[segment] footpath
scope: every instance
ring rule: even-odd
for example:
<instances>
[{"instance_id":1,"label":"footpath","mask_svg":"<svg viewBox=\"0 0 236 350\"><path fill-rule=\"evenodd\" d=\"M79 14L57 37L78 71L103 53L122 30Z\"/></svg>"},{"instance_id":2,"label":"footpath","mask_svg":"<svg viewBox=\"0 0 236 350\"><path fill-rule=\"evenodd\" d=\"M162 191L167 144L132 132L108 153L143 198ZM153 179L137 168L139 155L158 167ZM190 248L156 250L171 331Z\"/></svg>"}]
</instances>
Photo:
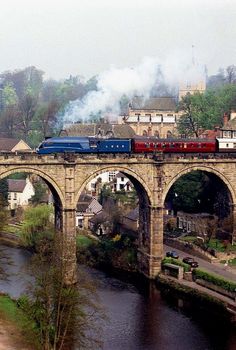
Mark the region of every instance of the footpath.
<instances>
[{"instance_id":1,"label":"footpath","mask_svg":"<svg viewBox=\"0 0 236 350\"><path fill-rule=\"evenodd\" d=\"M160 282L164 281L168 284L173 285L177 285L186 287L199 292L201 294L206 297L210 297L222 303L231 316L233 321L236 322L236 301L228 297L214 291L208 288L204 287L200 285L195 282L191 282L183 279L179 280L174 277L168 276L161 274L160 277Z\"/></svg>"}]
</instances>

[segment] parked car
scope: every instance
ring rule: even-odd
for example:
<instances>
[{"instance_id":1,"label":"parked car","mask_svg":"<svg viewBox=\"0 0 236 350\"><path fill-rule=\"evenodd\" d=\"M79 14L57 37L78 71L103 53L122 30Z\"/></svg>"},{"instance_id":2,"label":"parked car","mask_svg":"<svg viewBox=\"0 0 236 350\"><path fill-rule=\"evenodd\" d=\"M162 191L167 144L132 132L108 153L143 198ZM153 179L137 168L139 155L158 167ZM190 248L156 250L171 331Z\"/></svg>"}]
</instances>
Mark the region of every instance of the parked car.
<instances>
[{"instance_id":1,"label":"parked car","mask_svg":"<svg viewBox=\"0 0 236 350\"><path fill-rule=\"evenodd\" d=\"M182 261L185 263L190 265L191 267L196 268L199 266L198 262L193 259L194 258L188 257L184 257Z\"/></svg>"},{"instance_id":2,"label":"parked car","mask_svg":"<svg viewBox=\"0 0 236 350\"><path fill-rule=\"evenodd\" d=\"M180 258L179 257L178 253L175 251L169 251L166 253L166 257L170 257L176 259Z\"/></svg>"}]
</instances>

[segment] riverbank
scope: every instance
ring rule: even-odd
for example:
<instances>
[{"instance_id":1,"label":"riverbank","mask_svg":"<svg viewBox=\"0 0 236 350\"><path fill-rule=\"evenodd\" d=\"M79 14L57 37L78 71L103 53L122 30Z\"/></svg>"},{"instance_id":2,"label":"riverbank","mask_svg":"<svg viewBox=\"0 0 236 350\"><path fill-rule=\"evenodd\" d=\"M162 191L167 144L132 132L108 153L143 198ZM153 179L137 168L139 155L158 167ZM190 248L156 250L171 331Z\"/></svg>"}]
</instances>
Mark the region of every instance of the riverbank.
<instances>
[{"instance_id":1,"label":"riverbank","mask_svg":"<svg viewBox=\"0 0 236 350\"><path fill-rule=\"evenodd\" d=\"M236 302L229 298L216 292L202 286L194 282L191 282L183 279L178 281L176 278L160 274L159 274L156 279L157 286L162 289L162 291L164 287L166 292L177 292L181 296L189 297L199 302L199 301L204 305L212 309L212 307L219 312L222 312L226 318L228 318L236 327Z\"/></svg>"},{"instance_id":2,"label":"riverbank","mask_svg":"<svg viewBox=\"0 0 236 350\"><path fill-rule=\"evenodd\" d=\"M35 346L32 341L34 338L34 332L32 326L29 322L25 316L18 308L15 301L6 294L1 294L0 297L0 350L19 350L17 349L26 350L36 350Z\"/></svg>"}]
</instances>

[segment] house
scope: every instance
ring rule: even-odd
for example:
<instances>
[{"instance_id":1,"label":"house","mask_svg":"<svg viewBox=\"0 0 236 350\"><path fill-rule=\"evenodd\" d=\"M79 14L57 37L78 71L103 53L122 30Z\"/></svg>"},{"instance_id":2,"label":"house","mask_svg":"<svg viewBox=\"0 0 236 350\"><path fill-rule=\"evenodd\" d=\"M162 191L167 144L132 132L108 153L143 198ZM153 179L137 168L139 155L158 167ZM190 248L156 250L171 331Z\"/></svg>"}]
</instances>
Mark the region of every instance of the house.
<instances>
[{"instance_id":1,"label":"house","mask_svg":"<svg viewBox=\"0 0 236 350\"><path fill-rule=\"evenodd\" d=\"M123 173L119 172L117 172L113 180L110 182L110 186L113 192L121 191L122 190L126 192L132 191L134 186L133 185L130 181Z\"/></svg>"},{"instance_id":2,"label":"house","mask_svg":"<svg viewBox=\"0 0 236 350\"><path fill-rule=\"evenodd\" d=\"M76 226L80 229L88 229L89 227L89 220L95 215L102 211L102 205L93 197L84 193L80 196L78 203L77 202L76 215Z\"/></svg>"},{"instance_id":3,"label":"house","mask_svg":"<svg viewBox=\"0 0 236 350\"><path fill-rule=\"evenodd\" d=\"M127 228L129 230L134 231L138 231L139 225L139 207L136 207L136 208L130 211L130 212L123 216L122 223L123 228Z\"/></svg>"},{"instance_id":4,"label":"house","mask_svg":"<svg viewBox=\"0 0 236 350\"><path fill-rule=\"evenodd\" d=\"M26 143L26 142L20 139L6 138L0 138L0 151L3 152L8 152L27 151L31 151L31 149Z\"/></svg>"},{"instance_id":5,"label":"house","mask_svg":"<svg viewBox=\"0 0 236 350\"><path fill-rule=\"evenodd\" d=\"M177 111L177 100L173 97L152 97L146 100L144 97L136 96L131 101L129 105L127 114L123 118L123 122L126 126L130 126L134 131L136 135L147 136L151 136L163 138L168 138L175 134L176 134L177 121L181 113Z\"/></svg>"},{"instance_id":6,"label":"house","mask_svg":"<svg viewBox=\"0 0 236 350\"><path fill-rule=\"evenodd\" d=\"M223 117L223 125L221 129L221 137L227 139L236 139L236 112L234 111L232 111L228 116L228 113L225 113Z\"/></svg>"},{"instance_id":7,"label":"house","mask_svg":"<svg viewBox=\"0 0 236 350\"><path fill-rule=\"evenodd\" d=\"M7 179L8 187L8 200L9 206L8 206L10 210L14 210L21 206L22 207L27 206L29 203L30 198L35 194L34 188L31 182L28 177L25 179Z\"/></svg>"},{"instance_id":8,"label":"house","mask_svg":"<svg viewBox=\"0 0 236 350\"><path fill-rule=\"evenodd\" d=\"M98 235L98 236L108 234L111 232L112 225L110 221L110 217L108 213L104 210L102 210L102 211L98 213L91 218L89 220L89 229Z\"/></svg>"},{"instance_id":9,"label":"house","mask_svg":"<svg viewBox=\"0 0 236 350\"><path fill-rule=\"evenodd\" d=\"M86 190L94 196L98 196L104 184L108 184L112 191L114 192L122 190L128 191L128 192L132 190L133 189L133 185L130 181L123 173L116 171L108 171L110 172L106 172L99 175L88 183L86 187Z\"/></svg>"},{"instance_id":10,"label":"house","mask_svg":"<svg viewBox=\"0 0 236 350\"><path fill-rule=\"evenodd\" d=\"M208 235L209 233L209 229L212 233L216 227L216 216L208 213L188 213L180 211L178 211L177 214L177 227L183 230L188 233L193 233L199 236L203 237Z\"/></svg>"}]
</instances>

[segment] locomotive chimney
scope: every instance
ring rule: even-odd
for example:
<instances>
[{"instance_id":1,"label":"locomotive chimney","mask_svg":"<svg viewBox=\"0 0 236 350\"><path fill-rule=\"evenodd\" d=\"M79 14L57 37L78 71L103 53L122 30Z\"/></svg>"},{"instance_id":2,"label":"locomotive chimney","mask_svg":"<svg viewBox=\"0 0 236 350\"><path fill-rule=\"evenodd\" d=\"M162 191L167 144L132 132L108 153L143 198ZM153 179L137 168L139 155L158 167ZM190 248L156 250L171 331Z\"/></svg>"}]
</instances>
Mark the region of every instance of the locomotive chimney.
<instances>
[{"instance_id":1,"label":"locomotive chimney","mask_svg":"<svg viewBox=\"0 0 236 350\"><path fill-rule=\"evenodd\" d=\"M223 116L223 124L224 126L228 123L229 119L228 113L226 111Z\"/></svg>"}]
</instances>

